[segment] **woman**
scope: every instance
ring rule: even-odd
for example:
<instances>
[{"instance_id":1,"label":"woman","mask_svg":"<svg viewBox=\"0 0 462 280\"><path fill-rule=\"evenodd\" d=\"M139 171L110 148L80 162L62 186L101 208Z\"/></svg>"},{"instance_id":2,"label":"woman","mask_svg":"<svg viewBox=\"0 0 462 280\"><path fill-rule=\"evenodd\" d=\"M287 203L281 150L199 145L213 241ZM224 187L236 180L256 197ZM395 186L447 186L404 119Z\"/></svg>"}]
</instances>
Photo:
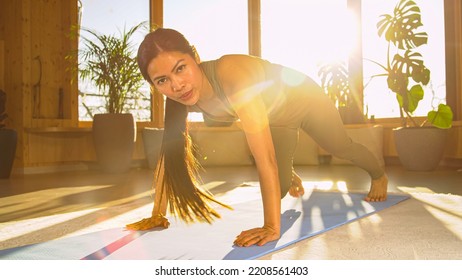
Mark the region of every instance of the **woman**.
<instances>
[{"instance_id":1,"label":"woman","mask_svg":"<svg viewBox=\"0 0 462 280\"><path fill-rule=\"evenodd\" d=\"M370 191L364 200L373 202L385 200L387 195L387 177L374 156L363 146L351 141L347 135L335 106L314 81L302 74L282 66L270 63L259 58L245 55L226 55L217 60L200 63L198 56L183 35L174 30L160 28L146 36L138 50L138 63L144 78L167 98L166 105L164 138L162 145L161 159L158 165L153 217L126 226L128 229L143 230L155 227L168 227L169 221L164 217L168 204L171 212L188 222L196 220L210 222L219 215L207 203L212 201L227 207L197 187L196 174L196 163L192 154L186 119L188 111L200 111L209 119L217 121L240 121L250 149L255 160L260 182L264 212L264 223L262 227L243 231L234 242L237 246L263 245L280 237L281 199L288 193L295 198L303 195L304 191L301 181L292 168L292 161L297 142L299 128L303 129L324 149L338 157L350 160L370 174L372 181Z\"/></svg>"}]
</instances>

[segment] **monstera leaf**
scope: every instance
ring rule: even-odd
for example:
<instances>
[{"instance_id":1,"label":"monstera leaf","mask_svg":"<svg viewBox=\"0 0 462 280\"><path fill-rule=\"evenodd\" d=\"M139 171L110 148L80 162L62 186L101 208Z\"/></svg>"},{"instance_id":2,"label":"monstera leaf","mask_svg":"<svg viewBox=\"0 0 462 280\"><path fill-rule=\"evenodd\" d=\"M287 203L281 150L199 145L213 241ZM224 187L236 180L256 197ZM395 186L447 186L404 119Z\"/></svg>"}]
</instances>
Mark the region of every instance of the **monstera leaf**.
<instances>
[{"instance_id":1,"label":"monstera leaf","mask_svg":"<svg viewBox=\"0 0 462 280\"><path fill-rule=\"evenodd\" d=\"M420 9L414 1L405 0L401 0L395 8L393 15L381 15L381 19L377 24L378 33L380 37L384 35L384 36L387 41L392 43L399 48L404 50L418 47L427 43L428 35L426 32L418 32L417 29L422 26Z\"/></svg>"},{"instance_id":2,"label":"monstera leaf","mask_svg":"<svg viewBox=\"0 0 462 280\"><path fill-rule=\"evenodd\" d=\"M341 62L335 62L331 63L328 63L322 66L317 74L320 76L322 86L327 94L336 105L340 107L346 106L348 102L348 98L350 90L349 83L348 71L346 65Z\"/></svg>"},{"instance_id":3,"label":"monstera leaf","mask_svg":"<svg viewBox=\"0 0 462 280\"><path fill-rule=\"evenodd\" d=\"M453 117L453 113L451 109L448 105L442 104L440 104L437 111L430 111L427 116L427 120L433 125L436 127L445 129L450 128L451 128L452 124Z\"/></svg>"}]
</instances>

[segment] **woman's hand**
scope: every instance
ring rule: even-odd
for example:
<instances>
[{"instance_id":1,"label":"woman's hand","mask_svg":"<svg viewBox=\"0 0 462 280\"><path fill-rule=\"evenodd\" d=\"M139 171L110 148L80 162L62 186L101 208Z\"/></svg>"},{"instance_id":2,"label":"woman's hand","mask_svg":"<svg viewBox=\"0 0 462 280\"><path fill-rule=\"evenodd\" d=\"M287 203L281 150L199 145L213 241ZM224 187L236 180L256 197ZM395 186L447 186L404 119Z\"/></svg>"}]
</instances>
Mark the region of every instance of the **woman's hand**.
<instances>
[{"instance_id":1,"label":"woman's hand","mask_svg":"<svg viewBox=\"0 0 462 280\"><path fill-rule=\"evenodd\" d=\"M264 245L268 242L276 240L280 238L279 232L272 228L265 226L261 228L256 228L244 231L236 237L234 244L241 247L246 247L251 246L256 244L256 245L260 246Z\"/></svg>"},{"instance_id":2,"label":"woman's hand","mask_svg":"<svg viewBox=\"0 0 462 280\"><path fill-rule=\"evenodd\" d=\"M130 224L126 225L126 228L130 230L147 230L158 227L168 228L170 224L167 218L166 218L162 215L158 214L153 216L149 218L142 219L142 220L135 223Z\"/></svg>"}]
</instances>

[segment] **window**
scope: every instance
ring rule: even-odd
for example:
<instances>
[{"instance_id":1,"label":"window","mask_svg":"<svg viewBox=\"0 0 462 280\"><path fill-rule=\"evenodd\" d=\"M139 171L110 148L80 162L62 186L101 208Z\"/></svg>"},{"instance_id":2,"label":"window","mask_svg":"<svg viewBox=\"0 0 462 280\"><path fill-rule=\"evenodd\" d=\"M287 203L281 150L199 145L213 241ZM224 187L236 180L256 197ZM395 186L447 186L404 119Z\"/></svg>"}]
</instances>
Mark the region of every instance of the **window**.
<instances>
[{"instance_id":1,"label":"window","mask_svg":"<svg viewBox=\"0 0 462 280\"><path fill-rule=\"evenodd\" d=\"M248 54L248 48L247 0L197 0L193 1L187 0L170 0L164 2L164 27L174 29L182 33L197 50L202 61L217 59L224 54ZM190 113L189 119L192 121L201 121L203 116L199 113Z\"/></svg>"},{"instance_id":2,"label":"window","mask_svg":"<svg viewBox=\"0 0 462 280\"><path fill-rule=\"evenodd\" d=\"M282 64L304 72L320 84L319 70L324 63L337 62L348 64L348 60L358 39L356 33L358 21L348 9L348 3L356 0L330 0L326 1L306 0L279 1L275 0L261 0L261 11L262 57L276 63ZM429 110L446 100L445 74L444 0L431 1L417 0L422 13L423 28L428 34L428 44L418 49L431 73L431 81L425 90L425 98L420 103L415 115L426 115ZM376 26L381 14L392 13L398 1L382 0L361 0L362 17L361 21L362 57L373 60L383 62L386 57L387 42L378 36ZM380 68L364 59L363 63L364 91L364 111L370 117L382 118L399 117L398 105L395 95L388 90L385 78L379 77L371 79L373 75L382 73Z\"/></svg>"},{"instance_id":3,"label":"window","mask_svg":"<svg viewBox=\"0 0 462 280\"><path fill-rule=\"evenodd\" d=\"M445 103L446 93L445 78L446 80L445 69L444 4L444 0L434 0L430 1L420 0L415 0L421 10L423 26L421 30L427 32L428 36L428 44L423 46L419 47L418 52L422 54L425 64L431 72L431 80L429 84L425 89L424 99L420 101L418 108L413 114L417 116L426 116L427 112L433 108L437 107L439 103ZM382 63L386 63L387 44L384 38L378 36L376 25L381 14L391 14L398 1L382 0L362 0L362 21L363 57ZM386 78L382 77L371 78L371 76L384 72L378 67L370 62L364 61L364 83L368 85L364 88L364 103L368 111L369 117L373 115L377 118L399 117L399 109L395 94L388 90Z\"/></svg>"},{"instance_id":4,"label":"window","mask_svg":"<svg viewBox=\"0 0 462 280\"><path fill-rule=\"evenodd\" d=\"M128 30L134 26L149 19L149 0L138 1L112 0L80 0L82 8L81 25L82 27L97 31L99 33L107 35L117 35L125 29ZM91 114L100 113L105 112L103 105L105 103L103 95L97 93L95 86L88 82L79 81L79 121L88 121L92 120ZM135 120L140 121L151 121L151 113L150 90L148 83L145 83L141 89L142 94L141 98L128 100L128 111L134 115ZM134 47L135 53L144 36L142 32L133 34L132 41Z\"/></svg>"},{"instance_id":5,"label":"window","mask_svg":"<svg viewBox=\"0 0 462 280\"><path fill-rule=\"evenodd\" d=\"M209 60L216 59L225 54L248 54L248 35L247 12L247 0L197 0L193 1L187 0L170 0L164 2L164 27L174 29L182 33L188 40L191 44L195 46L202 60Z\"/></svg>"},{"instance_id":6,"label":"window","mask_svg":"<svg viewBox=\"0 0 462 280\"><path fill-rule=\"evenodd\" d=\"M271 0L261 0L261 17L262 57L274 63L282 64L305 73L316 81L321 82L318 73L320 68L323 64L336 61L346 63L356 41L355 26L355 21L347 7L347 0L310 1L302 0L285 1Z\"/></svg>"},{"instance_id":7,"label":"window","mask_svg":"<svg viewBox=\"0 0 462 280\"><path fill-rule=\"evenodd\" d=\"M362 57L382 62L386 56L386 42L377 35L376 25L381 14L391 13L399 0L293 0L289 1L269 0L261 0L261 56L275 63L283 64L305 73L320 84L319 70L322 65L333 61L347 64L352 51L359 52L353 48L362 40ZM202 60L216 59L225 54L236 53L248 54L248 21L247 0L171 0L163 2L163 19L164 27L179 30L195 46ZM416 0L422 11L423 30L428 33L428 44L418 49L424 58L426 65L431 71L432 80L426 89L425 98L421 101L415 115L426 115L427 111L446 99L445 72L444 0ZM122 1L82 0L84 8L82 25L102 31L115 32L119 26L134 24L149 17L149 0L141 1ZM398 117L399 113L395 95L389 91L384 78L378 77L370 80L372 75L380 73L380 69L364 59L361 75L364 79L364 110L369 117L382 118ZM348 8L354 5L358 10L354 14L362 14L360 29L359 21ZM139 109L144 115L137 119L150 118L150 110ZM202 120L200 113L189 118L198 121ZM80 115L84 116L85 110L79 100ZM146 99L145 108L150 107L150 100ZM149 87L146 83L145 91L148 98ZM80 91L85 92L85 88L79 87ZM357 34L357 30L361 30L362 34Z\"/></svg>"}]
</instances>

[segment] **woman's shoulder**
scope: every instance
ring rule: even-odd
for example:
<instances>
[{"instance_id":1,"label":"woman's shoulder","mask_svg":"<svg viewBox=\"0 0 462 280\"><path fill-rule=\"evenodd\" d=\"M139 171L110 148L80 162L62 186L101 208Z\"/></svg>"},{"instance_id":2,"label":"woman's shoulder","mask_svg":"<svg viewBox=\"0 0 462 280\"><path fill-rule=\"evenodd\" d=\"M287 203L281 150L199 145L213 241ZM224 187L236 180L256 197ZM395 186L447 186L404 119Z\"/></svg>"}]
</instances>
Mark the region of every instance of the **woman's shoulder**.
<instances>
[{"instance_id":1,"label":"woman's shoulder","mask_svg":"<svg viewBox=\"0 0 462 280\"><path fill-rule=\"evenodd\" d=\"M217 71L222 74L227 75L232 74L237 75L240 73L246 74L253 73L257 73L262 71L264 66L265 61L262 59L254 56L241 54L228 54L230 55L225 55L221 57L217 60Z\"/></svg>"},{"instance_id":2,"label":"woman's shoulder","mask_svg":"<svg viewBox=\"0 0 462 280\"><path fill-rule=\"evenodd\" d=\"M217 60L219 64L224 65L228 65L226 64L233 65L242 65L255 64L259 64L263 63L264 60L258 57L250 55L240 54L229 54L221 56L218 60L217 58Z\"/></svg>"}]
</instances>

